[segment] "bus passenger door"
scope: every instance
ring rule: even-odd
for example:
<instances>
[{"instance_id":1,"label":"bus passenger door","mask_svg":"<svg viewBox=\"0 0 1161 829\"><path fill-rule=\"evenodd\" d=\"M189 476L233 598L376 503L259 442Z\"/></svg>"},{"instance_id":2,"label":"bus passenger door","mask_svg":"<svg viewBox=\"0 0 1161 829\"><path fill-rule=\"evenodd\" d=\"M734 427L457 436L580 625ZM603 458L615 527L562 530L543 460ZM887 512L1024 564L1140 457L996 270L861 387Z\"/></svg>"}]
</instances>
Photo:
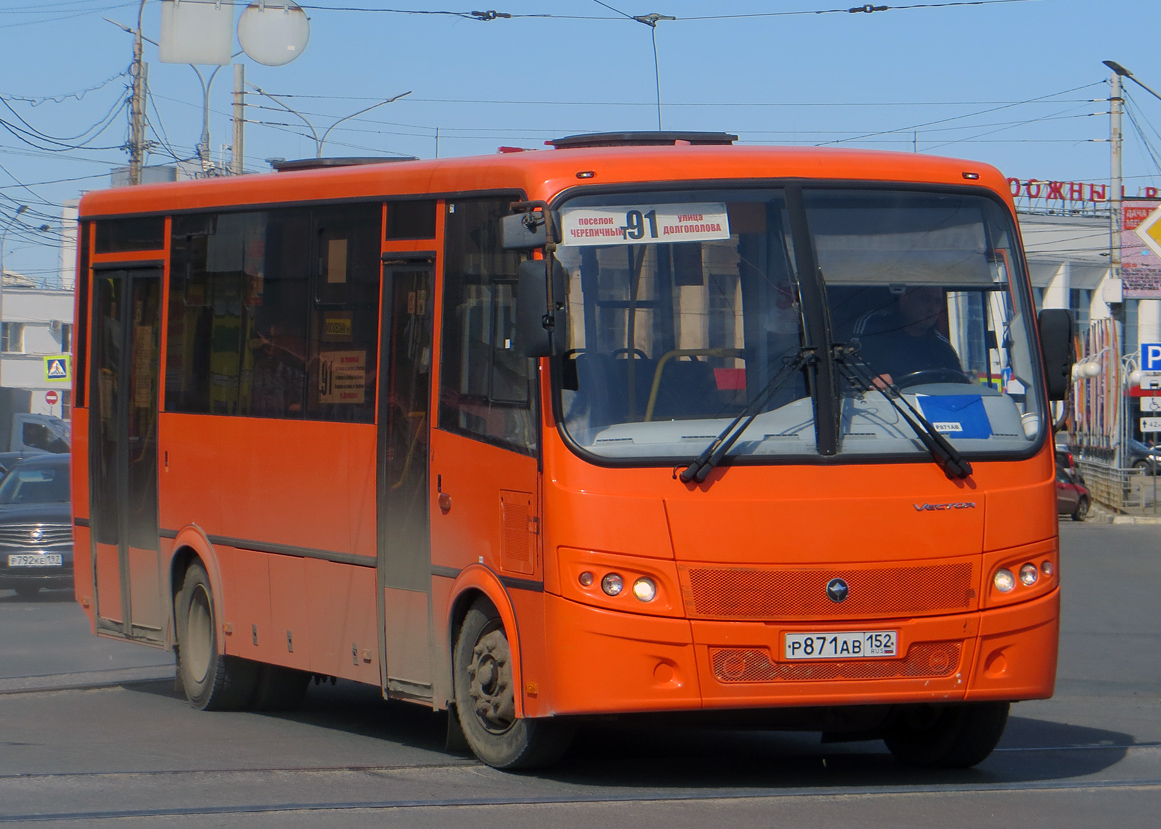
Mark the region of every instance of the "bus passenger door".
<instances>
[{"instance_id":1,"label":"bus passenger door","mask_svg":"<svg viewBox=\"0 0 1161 829\"><path fill-rule=\"evenodd\" d=\"M102 631L129 638L163 642L167 605L163 602L159 542L157 442L162 269L157 267L95 269L92 344L90 443L90 492L97 627Z\"/></svg>"},{"instance_id":2,"label":"bus passenger door","mask_svg":"<svg viewBox=\"0 0 1161 829\"><path fill-rule=\"evenodd\" d=\"M381 375L383 379L379 393L377 535L381 650L385 652L383 683L393 697L431 699L430 631L430 532L428 516L429 454L433 311L433 266L430 260L390 262L384 265Z\"/></svg>"}]
</instances>

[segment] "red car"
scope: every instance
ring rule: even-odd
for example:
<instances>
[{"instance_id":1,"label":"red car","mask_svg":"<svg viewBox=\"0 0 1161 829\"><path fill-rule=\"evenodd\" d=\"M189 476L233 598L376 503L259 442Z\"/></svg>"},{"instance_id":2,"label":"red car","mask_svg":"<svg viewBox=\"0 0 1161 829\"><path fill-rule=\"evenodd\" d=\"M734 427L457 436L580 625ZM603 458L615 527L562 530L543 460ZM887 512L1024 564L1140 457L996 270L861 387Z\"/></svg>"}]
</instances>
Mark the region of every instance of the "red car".
<instances>
[{"instance_id":1,"label":"red car","mask_svg":"<svg viewBox=\"0 0 1161 829\"><path fill-rule=\"evenodd\" d=\"M1091 498L1087 489L1080 481L1074 470L1057 465L1056 480L1056 491L1058 515L1070 515L1074 521L1084 521L1087 516L1091 502Z\"/></svg>"}]
</instances>

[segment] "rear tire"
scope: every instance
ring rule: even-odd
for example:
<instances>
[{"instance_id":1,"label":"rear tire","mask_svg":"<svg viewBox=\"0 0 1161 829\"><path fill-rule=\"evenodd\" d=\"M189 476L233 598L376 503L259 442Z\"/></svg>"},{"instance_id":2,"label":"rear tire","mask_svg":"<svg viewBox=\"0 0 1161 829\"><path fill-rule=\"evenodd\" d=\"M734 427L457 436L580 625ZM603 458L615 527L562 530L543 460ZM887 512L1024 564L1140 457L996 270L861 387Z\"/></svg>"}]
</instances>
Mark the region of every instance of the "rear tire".
<instances>
[{"instance_id":1,"label":"rear tire","mask_svg":"<svg viewBox=\"0 0 1161 829\"><path fill-rule=\"evenodd\" d=\"M1071 517L1073 521L1081 522L1085 521L1090 507L1089 500L1086 498L1081 498Z\"/></svg>"},{"instance_id":2,"label":"rear tire","mask_svg":"<svg viewBox=\"0 0 1161 829\"><path fill-rule=\"evenodd\" d=\"M469 609L460 629L454 652L454 689L457 715L468 744L479 759L493 768L510 770L541 768L557 762L569 748L575 729L568 724L548 719L518 718L515 713L515 692L513 681L511 649L499 615L489 602L480 598Z\"/></svg>"},{"instance_id":3,"label":"rear tire","mask_svg":"<svg viewBox=\"0 0 1161 829\"><path fill-rule=\"evenodd\" d=\"M967 768L982 762L992 752L1002 736L1009 714L1009 702L987 702L915 706L904 710L890 727L884 737L887 747L898 761L908 766L924 768Z\"/></svg>"},{"instance_id":4,"label":"rear tire","mask_svg":"<svg viewBox=\"0 0 1161 829\"><path fill-rule=\"evenodd\" d=\"M175 617L177 632L176 654L179 677L191 706L203 710L238 710L248 707L254 692L258 668L257 663L219 653L217 639L218 626L209 577L202 565L195 563L188 568L175 602Z\"/></svg>"}]
</instances>

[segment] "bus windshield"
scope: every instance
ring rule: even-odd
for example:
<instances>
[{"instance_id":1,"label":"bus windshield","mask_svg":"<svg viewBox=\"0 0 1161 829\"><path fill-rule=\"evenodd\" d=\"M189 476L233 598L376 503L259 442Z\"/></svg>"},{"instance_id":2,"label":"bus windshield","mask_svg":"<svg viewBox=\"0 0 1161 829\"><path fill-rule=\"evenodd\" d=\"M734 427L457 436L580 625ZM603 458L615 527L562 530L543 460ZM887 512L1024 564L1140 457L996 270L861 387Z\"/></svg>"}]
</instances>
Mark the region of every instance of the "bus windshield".
<instances>
[{"instance_id":1,"label":"bus windshield","mask_svg":"<svg viewBox=\"0 0 1161 829\"><path fill-rule=\"evenodd\" d=\"M890 458L928 452L898 405L909 404L962 454L981 457L1025 454L1038 444L1047 427L1033 357L1030 297L1012 218L997 200L964 191L806 187L792 199L781 189L728 189L583 195L559 206L563 240L556 253L567 274L568 341L558 384L563 427L575 447L602 458L666 462L694 457L739 414L757 415L729 451L731 462L804 461L820 453L815 420L822 395L838 421L837 455ZM781 372L807 349L830 357L841 350L848 364L826 390L809 367Z\"/></svg>"}]
</instances>

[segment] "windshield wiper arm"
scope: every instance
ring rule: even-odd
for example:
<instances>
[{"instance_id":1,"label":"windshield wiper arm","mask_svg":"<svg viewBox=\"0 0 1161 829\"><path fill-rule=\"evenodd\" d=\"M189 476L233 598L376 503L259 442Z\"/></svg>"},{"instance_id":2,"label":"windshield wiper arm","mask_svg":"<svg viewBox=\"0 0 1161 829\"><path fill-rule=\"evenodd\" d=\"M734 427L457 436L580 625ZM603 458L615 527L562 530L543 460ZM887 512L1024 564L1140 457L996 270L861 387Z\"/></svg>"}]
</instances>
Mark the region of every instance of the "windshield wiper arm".
<instances>
[{"instance_id":1,"label":"windshield wiper arm","mask_svg":"<svg viewBox=\"0 0 1161 829\"><path fill-rule=\"evenodd\" d=\"M917 410L893 384L875 383L869 368L857 355L857 346L836 344L834 348L834 359L839 371L857 392L879 391L905 420L931 454L936 463L940 465L949 479L970 477L973 467L921 412Z\"/></svg>"},{"instance_id":2,"label":"windshield wiper arm","mask_svg":"<svg viewBox=\"0 0 1161 829\"><path fill-rule=\"evenodd\" d=\"M761 391L690 465L680 473L679 478L684 483L703 482L710 472L721 460L741 435L750 425L766 404L795 372L817 360L812 348L801 348L796 356L786 359L783 366L769 381Z\"/></svg>"}]
</instances>

